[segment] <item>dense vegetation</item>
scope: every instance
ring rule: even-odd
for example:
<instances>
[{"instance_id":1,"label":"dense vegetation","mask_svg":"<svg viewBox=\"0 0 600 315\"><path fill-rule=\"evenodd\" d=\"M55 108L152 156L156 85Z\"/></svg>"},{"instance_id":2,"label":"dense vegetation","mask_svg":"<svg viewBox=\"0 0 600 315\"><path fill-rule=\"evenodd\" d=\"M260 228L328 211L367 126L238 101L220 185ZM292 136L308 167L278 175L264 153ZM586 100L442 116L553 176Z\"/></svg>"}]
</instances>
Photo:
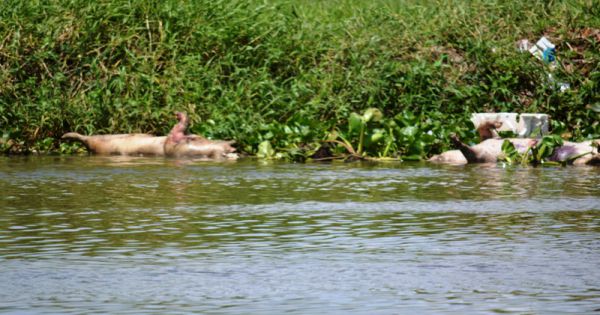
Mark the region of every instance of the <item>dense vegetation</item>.
<instances>
[{"instance_id":1,"label":"dense vegetation","mask_svg":"<svg viewBox=\"0 0 600 315\"><path fill-rule=\"evenodd\" d=\"M188 111L192 120L192 132L215 138L236 139L240 150L251 154L302 157L327 139L350 144L353 148L371 156L425 157L449 148L448 134L455 132L468 141L475 139L469 119L472 112L540 112L550 114L554 132L573 139L600 137L600 3L596 0L564 1L515 1L319 0L222 0L166 1L8 0L0 2L0 146L3 151L49 151L72 152L78 147L60 142L60 136L69 130L90 134L133 132L166 134L174 122L173 111ZM535 42L543 34L557 45L557 69L517 49L516 41L525 38ZM570 89L561 93L556 82L569 82Z\"/></svg>"}]
</instances>

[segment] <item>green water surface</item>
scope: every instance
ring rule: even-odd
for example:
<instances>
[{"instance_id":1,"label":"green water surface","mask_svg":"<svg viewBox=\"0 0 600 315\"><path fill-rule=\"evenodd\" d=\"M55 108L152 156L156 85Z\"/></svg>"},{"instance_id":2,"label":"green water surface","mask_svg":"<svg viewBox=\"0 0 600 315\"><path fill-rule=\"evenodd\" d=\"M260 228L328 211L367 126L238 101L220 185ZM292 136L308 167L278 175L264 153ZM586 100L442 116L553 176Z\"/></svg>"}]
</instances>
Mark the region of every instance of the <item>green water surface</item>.
<instances>
[{"instance_id":1,"label":"green water surface","mask_svg":"<svg viewBox=\"0 0 600 315\"><path fill-rule=\"evenodd\" d=\"M600 168L580 167L552 168L523 168L498 165L440 166L421 163L373 163L293 164L248 160L221 163L171 159L79 156L0 157L0 313L29 314L141 313L146 314L202 313L207 314L385 314L588 313L600 310Z\"/></svg>"}]
</instances>

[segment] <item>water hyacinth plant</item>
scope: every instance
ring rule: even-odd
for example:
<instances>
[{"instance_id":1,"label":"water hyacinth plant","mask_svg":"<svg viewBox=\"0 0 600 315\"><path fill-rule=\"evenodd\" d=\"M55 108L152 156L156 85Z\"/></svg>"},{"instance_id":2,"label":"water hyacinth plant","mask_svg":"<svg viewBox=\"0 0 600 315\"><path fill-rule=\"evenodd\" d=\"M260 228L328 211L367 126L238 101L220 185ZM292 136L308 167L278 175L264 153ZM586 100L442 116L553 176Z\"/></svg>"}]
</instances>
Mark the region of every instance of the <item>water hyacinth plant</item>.
<instances>
[{"instance_id":1,"label":"water hyacinth plant","mask_svg":"<svg viewBox=\"0 0 600 315\"><path fill-rule=\"evenodd\" d=\"M550 136L545 136L537 142L535 146L533 146L527 151L522 154L518 152L513 144L509 141L505 140L502 145L503 156L499 159L508 163L508 164L533 165L545 164L552 165L565 165L578 157L574 157L569 160L561 161L557 162L548 160L553 154L557 148L563 145L563 140L557 135L548 135Z\"/></svg>"},{"instance_id":2,"label":"water hyacinth plant","mask_svg":"<svg viewBox=\"0 0 600 315\"><path fill-rule=\"evenodd\" d=\"M443 140L448 137L450 133L460 133L464 138L474 139L474 132L465 132L465 128L448 126L433 117L428 117L424 114L416 115L409 111L387 118L378 108L368 108L361 114L352 112L347 119L348 125L346 129L337 128L329 134L326 142L338 144L337 154L343 152L350 155L341 158L349 157L363 159L390 159L419 160L433 151L447 148L442 146Z\"/></svg>"},{"instance_id":3,"label":"water hyacinth plant","mask_svg":"<svg viewBox=\"0 0 600 315\"><path fill-rule=\"evenodd\" d=\"M354 158L363 158L371 153L379 151L382 142L387 138L385 142L389 144L393 141L393 135L385 132L386 123L380 110L375 108L368 108L362 115L352 112L348 119L348 125L346 130L342 131L337 127L329 136L328 142L336 143L340 145ZM387 150L383 151L385 157Z\"/></svg>"}]
</instances>

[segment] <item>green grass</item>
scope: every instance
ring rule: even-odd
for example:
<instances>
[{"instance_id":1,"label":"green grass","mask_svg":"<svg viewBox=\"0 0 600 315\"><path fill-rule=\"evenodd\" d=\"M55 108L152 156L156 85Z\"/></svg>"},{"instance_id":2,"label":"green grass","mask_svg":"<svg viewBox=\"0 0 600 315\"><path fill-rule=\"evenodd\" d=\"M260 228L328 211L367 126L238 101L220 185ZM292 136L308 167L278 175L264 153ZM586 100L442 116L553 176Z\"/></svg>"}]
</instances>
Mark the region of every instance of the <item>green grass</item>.
<instances>
[{"instance_id":1,"label":"green grass","mask_svg":"<svg viewBox=\"0 0 600 315\"><path fill-rule=\"evenodd\" d=\"M345 130L352 112L360 113L374 106L390 119L407 114L416 129L417 146L395 143L392 155L424 157L449 148L448 133L457 132L462 138L475 139L468 117L474 112L504 111L549 113L555 133L569 133L573 139L600 137L599 113L591 109L600 103L600 1L436 1L380 0L284 1L174 1L26 1L8 0L0 2L0 149L16 151L71 151L75 148L58 141L63 132L75 131L87 134L143 132L165 135L173 124L173 111L187 111L192 118L192 131L214 138L236 139L241 151L256 154L259 144L268 140L275 150L282 153L315 146L335 129ZM551 72L557 81L570 83L571 89L561 94L547 78L549 66L516 48L516 41L524 38L535 41L544 34L557 45L558 68ZM375 155L384 149L377 147L368 154ZM435 137L419 137L430 131Z\"/></svg>"}]
</instances>

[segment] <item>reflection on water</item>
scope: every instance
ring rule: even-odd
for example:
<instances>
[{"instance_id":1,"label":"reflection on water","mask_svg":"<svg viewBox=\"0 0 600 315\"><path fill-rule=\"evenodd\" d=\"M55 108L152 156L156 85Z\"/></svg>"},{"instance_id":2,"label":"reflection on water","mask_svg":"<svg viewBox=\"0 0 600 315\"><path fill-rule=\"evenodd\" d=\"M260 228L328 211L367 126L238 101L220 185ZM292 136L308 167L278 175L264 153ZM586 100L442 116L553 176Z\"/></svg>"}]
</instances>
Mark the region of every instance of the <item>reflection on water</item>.
<instances>
[{"instance_id":1,"label":"reflection on water","mask_svg":"<svg viewBox=\"0 0 600 315\"><path fill-rule=\"evenodd\" d=\"M221 163L159 159L110 157L20 157L0 159L0 312L17 313L268 313L337 313L342 314L441 313L589 313L600 308L600 168L504 168L500 166L437 166L405 163L375 164L294 164L247 161Z\"/></svg>"}]
</instances>

